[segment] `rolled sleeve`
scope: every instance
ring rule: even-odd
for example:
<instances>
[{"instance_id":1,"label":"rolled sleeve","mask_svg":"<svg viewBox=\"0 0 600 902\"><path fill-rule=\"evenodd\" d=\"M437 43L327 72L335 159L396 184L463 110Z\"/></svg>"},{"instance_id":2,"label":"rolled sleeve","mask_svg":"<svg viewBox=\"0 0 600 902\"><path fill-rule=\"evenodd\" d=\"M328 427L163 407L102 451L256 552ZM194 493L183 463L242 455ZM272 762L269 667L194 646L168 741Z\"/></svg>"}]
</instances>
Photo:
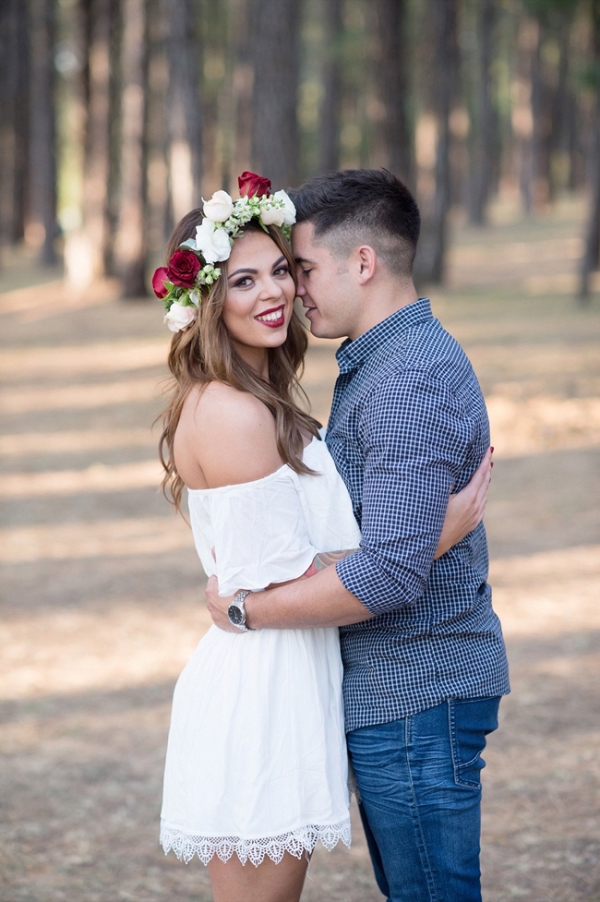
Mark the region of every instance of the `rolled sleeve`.
<instances>
[{"instance_id":1,"label":"rolled sleeve","mask_svg":"<svg viewBox=\"0 0 600 902\"><path fill-rule=\"evenodd\" d=\"M336 570L343 585L375 616L415 602L423 593L442 528L452 484L457 482L469 441L463 412L457 399L443 382L438 381L427 372L404 370L386 377L368 394L361 406L358 435L365 462L361 522L362 538L360 549L353 555L337 563Z\"/></svg>"}]
</instances>

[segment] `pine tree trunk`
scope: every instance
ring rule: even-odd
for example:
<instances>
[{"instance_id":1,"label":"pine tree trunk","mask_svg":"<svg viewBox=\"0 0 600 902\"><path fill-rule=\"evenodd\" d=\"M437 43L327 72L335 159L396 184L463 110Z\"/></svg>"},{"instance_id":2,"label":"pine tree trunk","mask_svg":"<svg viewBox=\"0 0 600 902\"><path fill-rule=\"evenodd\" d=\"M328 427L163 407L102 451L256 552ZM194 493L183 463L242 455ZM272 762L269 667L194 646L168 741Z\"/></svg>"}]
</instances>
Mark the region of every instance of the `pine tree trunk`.
<instances>
[{"instance_id":1,"label":"pine tree trunk","mask_svg":"<svg viewBox=\"0 0 600 902\"><path fill-rule=\"evenodd\" d=\"M14 145L15 141L15 124L13 119L15 86L12 72L10 47L13 40L14 12L14 2L7 0L0 6L0 246L8 243L13 216Z\"/></svg>"},{"instance_id":2,"label":"pine tree trunk","mask_svg":"<svg viewBox=\"0 0 600 902\"><path fill-rule=\"evenodd\" d=\"M447 245L447 222L451 201L451 177L450 154L451 145L450 116L457 89L458 73L458 49L457 38L459 0L429 0L428 13L433 35L434 63L432 74L432 99L437 123L437 134L435 168L435 190L430 213L426 219L423 237L417 260L416 277L426 283L440 284L443 280Z\"/></svg>"},{"instance_id":3,"label":"pine tree trunk","mask_svg":"<svg viewBox=\"0 0 600 902\"><path fill-rule=\"evenodd\" d=\"M30 8L31 62L30 174L30 221L40 239L41 249L41 260L44 265L53 265L57 259L54 243L57 232L56 210L57 204L57 186L55 104L54 92L55 82L54 72L55 20L55 0L31 0Z\"/></svg>"},{"instance_id":4,"label":"pine tree trunk","mask_svg":"<svg viewBox=\"0 0 600 902\"><path fill-rule=\"evenodd\" d=\"M109 162L109 106L111 7L110 0L88 0L88 54L87 123L84 156L83 191L83 229L91 254L93 276L100 277L105 276L105 252L108 225L107 218Z\"/></svg>"},{"instance_id":5,"label":"pine tree trunk","mask_svg":"<svg viewBox=\"0 0 600 902\"><path fill-rule=\"evenodd\" d=\"M590 204L586 231L584 255L581 261L580 272L579 299L582 305L588 304L590 295L590 277L592 273L600 265L600 77L596 85L596 108L592 139L590 143L589 174L589 192ZM592 0L592 16L594 59L597 72L600 72L600 0Z\"/></svg>"},{"instance_id":6,"label":"pine tree trunk","mask_svg":"<svg viewBox=\"0 0 600 902\"><path fill-rule=\"evenodd\" d=\"M0 232L3 242L15 244L24 238L29 165L29 92L30 88L29 69L29 26L27 5L19 0L5 0L0 5L1 86L0 91L1 116L0 173Z\"/></svg>"},{"instance_id":7,"label":"pine tree trunk","mask_svg":"<svg viewBox=\"0 0 600 902\"><path fill-rule=\"evenodd\" d=\"M109 85L109 162L107 186L107 228L104 249L104 266L106 274L110 276L119 276L116 252L116 240L120 216L121 152L121 127L122 73L121 69L122 57L123 18L121 0L110 0Z\"/></svg>"},{"instance_id":8,"label":"pine tree trunk","mask_svg":"<svg viewBox=\"0 0 600 902\"><path fill-rule=\"evenodd\" d=\"M320 113L320 145L319 168L321 172L339 169L339 140L341 117L342 83L341 76L340 43L342 32L342 0L325 0L324 10L325 16L325 48L326 58L323 76L324 95Z\"/></svg>"},{"instance_id":9,"label":"pine tree trunk","mask_svg":"<svg viewBox=\"0 0 600 902\"><path fill-rule=\"evenodd\" d=\"M519 187L523 210L527 215L531 212L533 200L532 195L533 168L532 153L532 133L533 129L532 118L532 61L537 49L539 38L538 22L530 18L523 18L520 23L517 38L517 57L516 61L517 77L515 104L513 108L513 130L516 138Z\"/></svg>"},{"instance_id":10,"label":"pine tree trunk","mask_svg":"<svg viewBox=\"0 0 600 902\"><path fill-rule=\"evenodd\" d=\"M379 54L377 65L377 72L379 83L379 92L384 108L384 119L382 124L383 140L387 168L412 188L414 179L412 138L407 109L407 100L409 95L407 22L408 6L407 0L376 0L375 7Z\"/></svg>"},{"instance_id":11,"label":"pine tree trunk","mask_svg":"<svg viewBox=\"0 0 600 902\"><path fill-rule=\"evenodd\" d=\"M549 85L542 55L542 47L547 31L547 24L539 18L538 23L539 35L536 47L532 57L531 84L531 105L533 126L532 139L532 155L533 207L540 210L547 205L550 195L550 168L553 131L552 108L552 92Z\"/></svg>"},{"instance_id":12,"label":"pine tree trunk","mask_svg":"<svg viewBox=\"0 0 600 902\"><path fill-rule=\"evenodd\" d=\"M562 151L568 153L569 143L568 126L569 108L570 104L575 102L569 89L570 71L570 37L572 22L572 17L563 16L558 30L557 41L560 56L559 60L557 81L552 112L552 119L554 123L551 153ZM557 187L555 178L551 169L550 176L550 201L555 199Z\"/></svg>"},{"instance_id":13,"label":"pine tree trunk","mask_svg":"<svg viewBox=\"0 0 600 902\"><path fill-rule=\"evenodd\" d=\"M471 188L469 199L469 213L471 222L476 225L483 225L486 220L486 211L494 179L493 174L493 152L495 136L495 122L491 86L491 68L493 60L494 29L497 15L496 0L483 0L480 7L479 34L479 69L477 74L479 82L478 111L478 130L473 151Z\"/></svg>"},{"instance_id":14,"label":"pine tree trunk","mask_svg":"<svg viewBox=\"0 0 600 902\"><path fill-rule=\"evenodd\" d=\"M146 93L147 55L146 26L147 0L122 0L123 26L121 56L122 90L120 173L121 203L115 250L115 257L125 297L137 297L146 295L145 274L146 244L145 235L146 179Z\"/></svg>"},{"instance_id":15,"label":"pine tree trunk","mask_svg":"<svg viewBox=\"0 0 600 902\"><path fill-rule=\"evenodd\" d=\"M202 54L196 32L193 0L166 0L166 11L169 23L168 46L169 75L168 110L169 144L169 177L173 215L176 222L192 209L200 205L202 190L202 105L199 87L199 76L202 69Z\"/></svg>"},{"instance_id":16,"label":"pine tree trunk","mask_svg":"<svg viewBox=\"0 0 600 902\"><path fill-rule=\"evenodd\" d=\"M292 185L298 180L298 146L299 142L297 116L299 53L299 35L301 0L252 0L252 48L254 75L253 105L252 166L258 173L271 179L274 190Z\"/></svg>"}]
</instances>

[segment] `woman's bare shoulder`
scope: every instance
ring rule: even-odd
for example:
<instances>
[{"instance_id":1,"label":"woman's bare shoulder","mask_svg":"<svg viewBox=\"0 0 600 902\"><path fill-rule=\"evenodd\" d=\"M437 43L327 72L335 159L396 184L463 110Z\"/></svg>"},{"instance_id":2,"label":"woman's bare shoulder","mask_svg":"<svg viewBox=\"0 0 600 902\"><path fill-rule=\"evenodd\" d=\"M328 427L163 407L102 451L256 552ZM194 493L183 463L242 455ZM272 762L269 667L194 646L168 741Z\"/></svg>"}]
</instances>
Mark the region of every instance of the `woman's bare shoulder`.
<instances>
[{"instance_id":1,"label":"woman's bare shoulder","mask_svg":"<svg viewBox=\"0 0 600 902\"><path fill-rule=\"evenodd\" d=\"M280 468L283 463L277 451L275 419L263 403L251 394L221 383L212 382L198 390L192 390L181 415L188 423L184 440L193 441L196 458L210 488L247 482L262 478Z\"/></svg>"}]
</instances>

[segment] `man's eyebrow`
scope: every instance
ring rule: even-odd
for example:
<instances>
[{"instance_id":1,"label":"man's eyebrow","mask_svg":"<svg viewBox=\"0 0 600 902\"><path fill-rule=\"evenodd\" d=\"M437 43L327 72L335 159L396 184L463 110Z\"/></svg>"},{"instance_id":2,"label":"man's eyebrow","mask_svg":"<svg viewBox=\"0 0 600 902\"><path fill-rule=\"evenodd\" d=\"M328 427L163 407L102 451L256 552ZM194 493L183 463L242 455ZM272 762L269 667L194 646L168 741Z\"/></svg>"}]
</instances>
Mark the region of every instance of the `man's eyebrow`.
<instances>
[{"instance_id":1,"label":"man's eyebrow","mask_svg":"<svg viewBox=\"0 0 600 902\"><path fill-rule=\"evenodd\" d=\"M297 264L309 263L314 265L315 261L305 258L298 256L294 258Z\"/></svg>"}]
</instances>

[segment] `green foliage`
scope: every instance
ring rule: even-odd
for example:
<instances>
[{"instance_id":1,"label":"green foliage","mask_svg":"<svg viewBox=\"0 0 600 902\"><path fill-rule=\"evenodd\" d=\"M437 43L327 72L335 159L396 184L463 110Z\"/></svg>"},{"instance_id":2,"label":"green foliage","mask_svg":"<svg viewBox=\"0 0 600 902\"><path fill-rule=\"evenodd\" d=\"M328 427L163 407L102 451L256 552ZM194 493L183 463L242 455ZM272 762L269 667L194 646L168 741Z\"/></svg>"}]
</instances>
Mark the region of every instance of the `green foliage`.
<instances>
[{"instance_id":1,"label":"green foliage","mask_svg":"<svg viewBox=\"0 0 600 902\"><path fill-rule=\"evenodd\" d=\"M573 16L581 4L581 0L522 0L523 6L525 10L529 15L542 19L549 18L556 14L567 16Z\"/></svg>"},{"instance_id":2,"label":"green foliage","mask_svg":"<svg viewBox=\"0 0 600 902\"><path fill-rule=\"evenodd\" d=\"M600 60L595 60L580 68L577 74L576 81L577 86L582 90L596 92L600 90Z\"/></svg>"}]
</instances>

